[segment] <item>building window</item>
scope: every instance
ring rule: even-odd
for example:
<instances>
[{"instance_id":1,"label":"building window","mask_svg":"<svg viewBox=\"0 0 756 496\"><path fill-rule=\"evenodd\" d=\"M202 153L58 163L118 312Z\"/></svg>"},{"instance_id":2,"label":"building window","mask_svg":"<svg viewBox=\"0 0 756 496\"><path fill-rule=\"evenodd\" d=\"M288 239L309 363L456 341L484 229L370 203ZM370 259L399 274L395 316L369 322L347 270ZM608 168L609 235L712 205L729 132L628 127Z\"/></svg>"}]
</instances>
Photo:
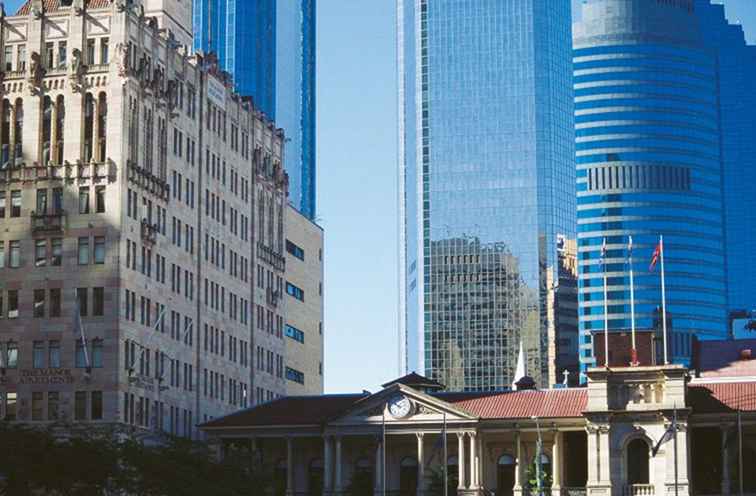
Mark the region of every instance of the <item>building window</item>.
<instances>
[{"instance_id":1,"label":"building window","mask_svg":"<svg viewBox=\"0 0 756 496\"><path fill-rule=\"evenodd\" d=\"M56 266L60 266L62 262L62 238L53 238L51 241L52 252L51 261L51 265Z\"/></svg>"},{"instance_id":2,"label":"building window","mask_svg":"<svg viewBox=\"0 0 756 496\"><path fill-rule=\"evenodd\" d=\"M35 240L35 267L42 267L46 265L47 259L47 243L45 239Z\"/></svg>"},{"instance_id":3,"label":"building window","mask_svg":"<svg viewBox=\"0 0 756 496\"><path fill-rule=\"evenodd\" d=\"M100 39L100 58L101 64L105 65L109 63L109 38L105 37Z\"/></svg>"},{"instance_id":4,"label":"building window","mask_svg":"<svg viewBox=\"0 0 756 496\"><path fill-rule=\"evenodd\" d=\"M294 285L287 281L286 284L286 290L289 295L301 301L304 301L304 291L300 288Z\"/></svg>"},{"instance_id":5,"label":"building window","mask_svg":"<svg viewBox=\"0 0 756 496\"><path fill-rule=\"evenodd\" d=\"M102 368L103 364L103 339L94 339L92 342L92 359L91 363L93 368Z\"/></svg>"},{"instance_id":6,"label":"building window","mask_svg":"<svg viewBox=\"0 0 756 496\"><path fill-rule=\"evenodd\" d=\"M86 420L86 405L87 393L83 391L76 391L75 394L75 420Z\"/></svg>"},{"instance_id":7,"label":"building window","mask_svg":"<svg viewBox=\"0 0 756 496\"><path fill-rule=\"evenodd\" d=\"M96 213L105 213L105 196L106 186L96 186L95 189L95 209Z\"/></svg>"},{"instance_id":8,"label":"building window","mask_svg":"<svg viewBox=\"0 0 756 496\"><path fill-rule=\"evenodd\" d=\"M9 266L12 268L19 268L21 265L21 260L20 241L9 241Z\"/></svg>"},{"instance_id":9,"label":"building window","mask_svg":"<svg viewBox=\"0 0 756 496\"><path fill-rule=\"evenodd\" d=\"M93 289L93 293L92 316L104 316L104 287L94 287Z\"/></svg>"},{"instance_id":10,"label":"building window","mask_svg":"<svg viewBox=\"0 0 756 496\"><path fill-rule=\"evenodd\" d=\"M15 421L17 418L17 393L13 392L7 392L5 399L5 420L10 421Z\"/></svg>"},{"instance_id":11,"label":"building window","mask_svg":"<svg viewBox=\"0 0 756 496\"><path fill-rule=\"evenodd\" d=\"M96 159L100 161L106 161L107 137L107 98L104 92L103 92L98 95L97 114L97 154Z\"/></svg>"},{"instance_id":12,"label":"building window","mask_svg":"<svg viewBox=\"0 0 756 496\"><path fill-rule=\"evenodd\" d=\"M294 243L287 239L286 242L286 248L287 252L298 258L303 261L305 255L303 249Z\"/></svg>"},{"instance_id":13,"label":"building window","mask_svg":"<svg viewBox=\"0 0 756 496\"><path fill-rule=\"evenodd\" d=\"M285 332L286 336L299 342L304 344L304 332L286 323L285 328Z\"/></svg>"},{"instance_id":14,"label":"building window","mask_svg":"<svg viewBox=\"0 0 756 496\"><path fill-rule=\"evenodd\" d=\"M59 95L56 100L56 105L57 109L55 125L56 129L55 138L56 136L55 151L55 159L57 164L62 164L63 162L64 141L65 129L65 104L64 95Z\"/></svg>"},{"instance_id":15,"label":"building window","mask_svg":"<svg viewBox=\"0 0 756 496\"><path fill-rule=\"evenodd\" d=\"M88 315L88 301L87 288L77 288L76 291L77 298L79 310L79 314L83 317Z\"/></svg>"},{"instance_id":16,"label":"building window","mask_svg":"<svg viewBox=\"0 0 756 496\"><path fill-rule=\"evenodd\" d=\"M54 421L59 419L59 392L48 392L47 417L48 420Z\"/></svg>"},{"instance_id":17,"label":"building window","mask_svg":"<svg viewBox=\"0 0 756 496\"><path fill-rule=\"evenodd\" d=\"M60 368L61 364L60 359L60 341L55 340L51 340L48 344L48 360L50 368Z\"/></svg>"},{"instance_id":18,"label":"building window","mask_svg":"<svg viewBox=\"0 0 756 496\"><path fill-rule=\"evenodd\" d=\"M18 367L18 345L14 341L9 341L6 346L6 367L10 369L14 369Z\"/></svg>"},{"instance_id":19,"label":"building window","mask_svg":"<svg viewBox=\"0 0 756 496\"><path fill-rule=\"evenodd\" d=\"M95 264L105 264L105 237L94 237L94 260Z\"/></svg>"},{"instance_id":20,"label":"building window","mask_svg":"<svg viewBox=\"0 0 756 496\"><path fill-rule=\"evenodd\" d=\"M8 290L8 318L13 319L18 318L19 314L18 305L18 290Z\"/></svg>"},{"instance_id":21,"label":"building window","mask_svg":"<svg viewBox=\"0 0 756 496\"><path fill-rule=\"evenodd\" d=\"M285 372L287 379L291 381L296 382L303 385L304 383L304 373L286 366Z\"/></svg>"},{"instance_id":22,"label":"building window","mask_svg":"<svg viewBox=\"0 0 756 496\"><path fill-rule=\"evenodd\" d=\"M91 391L91 420L101 420L103 417L103 400L101 391Z\"/></svg>"},{"instance_id":23,"label":"building window","mask_svg":"<svg viewBox=\"0 0 756 496\"><path fill-rule=\"evenodd\" d=\"M6 206L6 192L4 191L0 191L0 219L5 218Z\"/></svg>"},{"instance_id":24,"label":"building window","mask_svg":"<svg viewBox=\"0 0 756 496\"><path fill-rule=\"evenodd\" d=\"M50 318L61 317L61 289L57 288L50 290Z\"/></svg>"},{"instance_id":25,"label":"building window","mask_svg":"<svg viewBox=\"0 0 756 496\"><path fill-rule=\"evenodd\" d=\"M45 356L44 341L33 341L33 368L40 369L45 367Z\"/></svg>"},{"instance_id":26,"label":"building window","mask_svg":"<svg viewBox=\"0 0 756 496\"><path fill-rule=\"evenodd\" d=\"M40 150L41 154L41 164L47 166L51 160L52 148L51 136L52 134L52 99L46 95L43 101L42 118L41 146Z\"/></svg>"},{"instance_id":27,"label":"building window","mask_svg":"<svg viewBox=\"0 0 756 496\"><path fill-rule=\"evenodd\" d=\"M67 61L67 45L66 41L60 41L58 44L58 68L65 68Z\"/></svg>"},{"instance_id":28,"label":"building window","mask_svg":"<svg viewBox=\"0 0 756 496\"><path fill-rule=\"evenodd\" d=\"M90 214L90 200L89 196L90 192L89 187L79 187L79 214Z\"/></svg>"},{"instance_id":29,"label":"building window","mask_svg":"<svg viewBox=\"0 0 756 496\"><path fill-rule=\"evenodd\" d=\"M21 216L22 194L20 190L11 191L11 203L10 218L17 218Z\"/></svg>"},{"instance_id":30,"label":"building window","mask_svg":"<svg viewBox=\"0 0 756 496\"><path fill-rule=\"evenodd\" d=\"M35 289L33 295L33 316L36 318L45 318L45 289Z\"/></svg>"},{"instance_id":31,"label":"building window","mask_svg":"<svg viewBox=\"0 0 756 496\"><path fill-rule=\"evenodd\" d=\"M78 240L78 265L87 265L90 259L89 242L89 237L79 237Z\"/></svg>"}]
</instances>

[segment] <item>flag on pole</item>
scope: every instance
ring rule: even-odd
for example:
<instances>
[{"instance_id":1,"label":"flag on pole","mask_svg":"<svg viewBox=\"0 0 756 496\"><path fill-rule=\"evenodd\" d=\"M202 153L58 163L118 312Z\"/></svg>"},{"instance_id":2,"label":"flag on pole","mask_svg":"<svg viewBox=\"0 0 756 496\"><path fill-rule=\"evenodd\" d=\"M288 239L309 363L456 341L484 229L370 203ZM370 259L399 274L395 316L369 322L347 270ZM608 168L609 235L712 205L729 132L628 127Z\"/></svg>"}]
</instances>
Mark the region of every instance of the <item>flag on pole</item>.
<instances>
[{"instance_id":1,"label":"flag on pole","mask_svg":"<svg viewBox=\"0 0 756 496\"><path fill-rule=\"evenodd\" d=\"M607 249L606 238L603 238L603 240L600 255L600 264L603 266L605 264L607 253Z\"/></svg>"},{"instance_id":2,"label":"flag on pole","mask_svg":"<svg viewBox=\"0 0 756 496\"><path fill-rule=\"evenodd\" d=\"M672 424L668 427L664 434L659 440L652 450L652 456L656 456L662 445L663 444L673 439L675 433L676 427L675 421L673 420Z\"/></svg>"},{"instance_id":3,"label":"flag on pole","mask_svg":"<svg viewBox=\"0 0 756 496\"><path fill-rule=\"evenodd\" d=\"M632 262L632 258L633 242L632 236L629 236L628 247L627 251L628 259L631 263Z\"/></svg>"},{"instance_id":4,"label":"flag on pole","mask_svg":"<svg viewBox=\"0 0 756 496\"><path fill-rule=\"evenodd\" d=\"M656 265L660 257L662 251L662 247L661 240L656 246L654 251L652 255L651 261L649 266L649 270L650 272L654 271Z\"/></svg>"},{"instance_id":5,"label":"flag on pole","mask_svg":"<svg viewBox=\"0 0 756 496\"><path fill-rule=\"evenodd\" d=\"M79 300L77 291L75 294L75 301L74 324L73 331L74 329L74 334L80 337L84 356L87 374L91 373L91 365L89 359L87 347L87 342L84 327L81 318L81 313Z\"/></svg>"}]
</instances>

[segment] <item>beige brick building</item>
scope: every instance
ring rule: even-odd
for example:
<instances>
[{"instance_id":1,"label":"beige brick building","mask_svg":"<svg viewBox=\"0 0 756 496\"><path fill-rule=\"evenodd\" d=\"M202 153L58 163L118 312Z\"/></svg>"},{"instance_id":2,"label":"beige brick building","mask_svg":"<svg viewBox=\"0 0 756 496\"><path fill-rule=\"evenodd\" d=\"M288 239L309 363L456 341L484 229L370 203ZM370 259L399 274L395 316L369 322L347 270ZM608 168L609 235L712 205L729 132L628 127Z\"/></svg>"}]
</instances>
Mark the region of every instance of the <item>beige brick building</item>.
<instances>
[{"instance_id":1,"label":"beige brick building","mask_svg":"<svg viewBox=\"0 0 756 496\"><path fill-rule=\"evenodd\" d=\"M287 291L285 316L286 356L286 368L285 373L287 380L286 390L288 395L323 394L323 360L324 356L323 335L323 229L289 205L286 211L285 231L286 237L286 287Z\"/></svg>"},{"instance_id":2,"label":"beige brick building","mask_svg":"<svg viewBox=\"0 0 756 496\"><path fill-rule=\"evenodd\" d=\"M195 437L197 423L286 394L284 316L285 258L284 226L288 180L282 166L283 132L230 89L230 80L218 70L212 55L189 55L191 24L189 2L81 0L29 0L16 15L6 17L0 28L2 71L0 109L0 419L36 422L81 421L123 424ZM322 388L322 379L312 375L310 362L299 366ZM87 346L76 326L77 302Z\"/></svg>"}]
</instances>

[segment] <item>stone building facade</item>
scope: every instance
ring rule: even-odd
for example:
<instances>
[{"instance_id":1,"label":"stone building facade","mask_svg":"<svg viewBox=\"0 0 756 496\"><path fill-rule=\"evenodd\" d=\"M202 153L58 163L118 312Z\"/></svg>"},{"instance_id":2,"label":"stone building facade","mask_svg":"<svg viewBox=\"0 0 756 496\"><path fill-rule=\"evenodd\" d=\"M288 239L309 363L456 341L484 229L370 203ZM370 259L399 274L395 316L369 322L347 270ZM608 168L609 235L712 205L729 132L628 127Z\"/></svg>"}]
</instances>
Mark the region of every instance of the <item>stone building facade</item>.
<instances>
[{"instance_id":1,"label":"stone building facade","mask_svg":"<svg viewBox=\"0 0 756 496\"><path fill-rule=\"evenodd\" d=\"M324 386L323 289L324 277L323 252L323 229L289 204L286 210L285 235L287 267L286 272L286 310L285 314L286 358L287 362L285 373L287 380L286 391L288 395L315 394L322 394Z\"/></svg>"},{"instance_id":2,"label":"stone building facade","mask_svg":"<svg viewBox=\"0 0 756 496\"><path fill-rule=\"evenodd\" d=\"M282 165L283 133L248 102L234 94L228 77L218 69L212 54L187 54L188 39L172 23L190 23L191 17L160 6L174 1L30 0L15 15L4 17L0 29L2 72L0 106L0 414L4 419L34 422L79 421L122 424L196 437L196 424L285 394L284 273L286 265L284 235L288 181Z\"/></svg>"},{"instance_id":3,"label":"stone building facade","mask_svg":"<svg viewBox=\"0 0 756 496\"><path fill-rule=\"evenodd\" d=\"M285 398L201 425L222 457L243 456L274 474L270 495L310 495L443 496L443 469L445 464L450 495L515 496L540 494L538 480L543 494L570 496L650 496L736 494L756 493L756 477L746 468L756 466L756 376L696 377L680 365L588 369L588 387L532 390L533 379L518 381L518 391L445 393L440 385L414 373L386 384L376 393Z\"/></svg>"}]
</instances>

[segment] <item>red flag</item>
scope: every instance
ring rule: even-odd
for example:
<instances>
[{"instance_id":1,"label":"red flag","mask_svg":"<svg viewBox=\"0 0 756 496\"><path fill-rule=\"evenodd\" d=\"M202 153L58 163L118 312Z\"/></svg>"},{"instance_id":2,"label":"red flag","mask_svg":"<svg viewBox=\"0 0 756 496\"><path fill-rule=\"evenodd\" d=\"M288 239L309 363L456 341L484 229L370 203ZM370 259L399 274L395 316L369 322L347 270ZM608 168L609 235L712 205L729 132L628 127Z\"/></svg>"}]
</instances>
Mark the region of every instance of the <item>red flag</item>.
<instances>
[{"instance_id":1,"label":"red flag","mask_svg":"<svg viewBox=\"0 0 756 496\"><path fill-rule=\"evenodd\" d=\"M653 271L657 263L661 253L661 243L657 244L655 249L653 253L649 268L649 271Z\"/></svg>"}]
</instances>

